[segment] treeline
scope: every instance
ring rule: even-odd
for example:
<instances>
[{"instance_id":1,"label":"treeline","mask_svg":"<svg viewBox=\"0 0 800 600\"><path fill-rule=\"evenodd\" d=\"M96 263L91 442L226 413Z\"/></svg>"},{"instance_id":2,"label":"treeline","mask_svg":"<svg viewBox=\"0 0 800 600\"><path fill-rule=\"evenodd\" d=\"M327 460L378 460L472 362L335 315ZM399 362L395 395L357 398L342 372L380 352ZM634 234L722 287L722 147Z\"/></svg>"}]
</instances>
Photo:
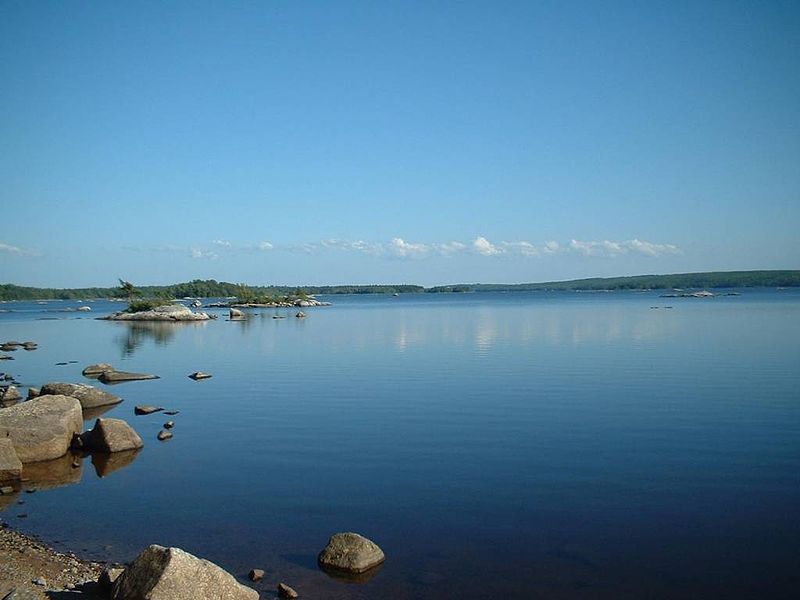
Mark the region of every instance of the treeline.
<instances>
[{"instance_id":1,"label":"treeline","mask_svg":"<svg viewBox=\"0 0 800 600\"><path fill-rule=\"evenodd\" d=\"M359 294L432 293L509 291L536 291L557 290L570 291L674 289L765 287L800 287L800 270L713 272L584 279L567 281L518 284L461 284L426 288L415 285L352 285L330 286L255 286L211 280L197 280L165 286L136 286L142 297L181 298L188 297L206 298L227 297L257 297L302 296L308 294ZM63 289L27 287L10 284L0 284L0 300L6 301L13 300L83 299L123 297L120 287Z\"/></svg>"},{"instance_id":2,"label":"treeline","mask_svg":"<svg viewBox=\"0 0 800 600\"><path fill-rule=\"evenodd\" d=\"M762 271L743 271L692 273L661 275L648 275L608 278L594 278L554 282L515 284L466 284L428 288L427 292L457 292L522 291L575 291L673 289L769 287L793 287L800 286L800 270L782 270Z\"/></svg>"},{"instance_id":3,"label":"treeline","mask_svg":"<svg viewBox=\"0 0 800 600\"><path fill-rule=\"evenodd\" d=\"M136 286L137 295L148 298L161 297L182 298L186 297L207 298L230 297L277 297L291 295L299 296L309 294L380 294L422 292L426 290L421 286L409 285L379 285L305 286L300 288L295 286L256 286L212 280L199 280L163 286ZM21 300L81 300L99 298L116 298L125 296L119 286L109 287L75 288L65 289L28 287L11 284L0 284L0 301Z\"/></svg>"}]
</instances>

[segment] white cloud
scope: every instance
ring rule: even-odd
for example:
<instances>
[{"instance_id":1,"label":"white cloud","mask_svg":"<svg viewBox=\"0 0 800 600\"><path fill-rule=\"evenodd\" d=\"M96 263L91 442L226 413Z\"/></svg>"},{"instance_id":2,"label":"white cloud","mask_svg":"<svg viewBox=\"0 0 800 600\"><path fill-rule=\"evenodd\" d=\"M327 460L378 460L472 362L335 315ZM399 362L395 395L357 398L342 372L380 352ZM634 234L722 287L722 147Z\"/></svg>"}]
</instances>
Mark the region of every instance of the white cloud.
<instances>
[{"instance_id":1,"label":"white cloud","mask_svg":"<svg viewBox=\"0 0 800 600\"><path fill-rule=\"evenodd\" d=\"M432 246L434 250L443 255L447 256L465 251L467 249L467 245L463 243L456 241L450 241L452 242L439 243Z\"/></svg>"},{"instance_id":2,"label":"white cloud","mask_svg":"<svg viewBox=\"0 0 800 600\"><path fill-rule=\"evenodd\" d=\"M558 241L550 240L552 241L547 241L544 245L543 251L548 254L553 254L557 253L561 251L561 246Z\"/></svg>"},{"instance_id":3,"label":"white cloud","mask_svg":"<svg viewBox=\"0 0 800 600\"><path fill-rule=\"evenodd\" d=\"M258 245L258 249L264 251L272 250L274 247L274 245L268 241L261 241Z\"/></svg>"},{"instance_id":4,"label":"white cloud","mask_svg":"<svg viewBox=\"0 0 800 600\"><path fill-rule=\"evenodd\" d=\"M219 239L212 241L212 245L213 245L225 248L230 248L232 247L232 243L228 241Z\"/></svg>"},{"instance_id":5,"label":"white cloud","mask_svg":"<svg viewBox=\"0 0 800 600\"><path fill-rule=\"evenodd\" d=\"M388 247L388 252L395 256L403 258L414 258L423 256L429 252L429 248L426 244L405 242L402 238L393 238Z\"/></svg>"},{"instance_id":6,"label":"white cloud","mask_svg":"<svg viewBox=\"0 0 800 600\"><path fill-rule=\"evenodd\" d=\"M36 252L18 247L13 245L0 242L0 252L20 256L38 256L40 255Z\"/></svg>"},{"instance_id":7,"label":"white cloud","mask_svg":"<svg viewBox=\"0 0 800 600\"><path fill-rule=\"evenodd\" d=\"M473 242L473 249L480 254L486 256L492 256L502 254L503 250L500 249L483 236L478 236Z\"/></svg>"},{"instance_id":8,"label":"white cloud","mask_svg":"<svg viewBox=\"0 0 800 600\"><path fill-rule=\"evenodd\" d=\"M219 257L217 254L211 251L206 251L196 247L190 249L190 256L194 259L203 259L214 260Z\"/></svg>"},{"instance_id":9,"label":"white cloud","mask_svg":"<svg viewBox=\"0 0 800 600\"><path fill-rule=\"evenodd\" d=\"M681 252L678 247L672 244L657 244L636 239L619 242L606 240L602 241L580 241L572 239L568 246L569 250L585 256L613 257L629 253L634 253L646 256L655 257L667 254L677 254Z\"/></svg>"},{"instance_id":10,"label":"white cloud","mask_svg":"<svg viewBox=\"0 0 800 600\"><path fill-rule=\"evenodd\" d=\"M534 246L531 242L525 241L518 241L516 242L502 242L501 245L504 251L513 254L517 254L523 256L536 256L540 255L540 250Z\"/></svg>"}]
</instances>

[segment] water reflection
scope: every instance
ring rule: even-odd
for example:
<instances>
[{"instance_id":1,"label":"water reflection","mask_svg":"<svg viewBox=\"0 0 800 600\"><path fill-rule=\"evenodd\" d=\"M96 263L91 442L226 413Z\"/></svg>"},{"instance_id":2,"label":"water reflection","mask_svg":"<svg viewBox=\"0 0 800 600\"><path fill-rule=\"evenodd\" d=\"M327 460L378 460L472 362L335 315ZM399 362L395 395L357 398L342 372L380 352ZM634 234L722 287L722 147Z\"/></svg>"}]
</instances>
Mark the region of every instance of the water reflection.
<instances>
[{"instance_id":1,"label":"water reflection","mask_svg":"<svg viewBox=\"0 0 800 600\"><path fill-rule=\"evenodd\" d=\"M168 345L173 339L177 333L179 328L186 327L205 327L206 321L190 322L166 322L143 321L139 322L116 322L125 328L125 334L116 338L116 342L120 347L123 357L128 357L134 354L146 341L151 340L158 345Z\"/></svg>"},{"instance_id":2,"label":"water reflection","mask_svg":"<svg viewBox=\"0 0 800 600\"><path fill-rule=\"evenodd\" d=\"M8 508L16 503L22 490L49 490L81 483L84 469L84 460L90 459L98 478L104 478L132 464L139 454L140 450L127 451L107 454L99 453L80 453L71 451L59 458L51 460L23 464L21 481L5 484L15 488L13 493L0 495L0 511Z\"/></svg>"},{"instance_id":3,"label":"water reflection","mask_svg":"<svg viewBox=\"0 0 800 600\"><path fill-rule=\"evenodd\" d=\"M140 451L139 449L106 454L102 453L94 453L91 457L91 461L96 473L99 478L104 478L115 472L128 466L136 459Z\"/></svg>"},{"instance_id":4,"label":"water reflection","mask_svg":"<svg viewBox=\"0 0 800 600\"><path fill-rule=\"evenodd\" d=\"M471 320L465 321L463 313L441 313L437 319L422 319L410 313L401 320L397 320L391 333L394 346L402 353L412 345L421 345L439 341L455 346L471 346L482 354L490 351L500 343L533 342L545 341L554 346L568 345L577 346L591 344L656 339L668 335L676 325L676 321L669 312L645 310L635 306L632 310L616 308L570 309L533 306L517 309L500 311L488 309L473 311Z\"/></svg>"}]
</instances>

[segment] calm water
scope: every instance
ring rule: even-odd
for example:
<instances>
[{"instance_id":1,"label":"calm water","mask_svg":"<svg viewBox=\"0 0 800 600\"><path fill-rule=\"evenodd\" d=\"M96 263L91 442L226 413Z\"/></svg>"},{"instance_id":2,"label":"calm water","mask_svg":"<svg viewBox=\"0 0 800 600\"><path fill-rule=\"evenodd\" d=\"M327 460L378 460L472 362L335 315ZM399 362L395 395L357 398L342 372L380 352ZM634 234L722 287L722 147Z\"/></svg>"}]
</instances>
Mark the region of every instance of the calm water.
<instances>
[{"instance_id":1,"label":"calm water","mask_svg":"<svg viewBox=\"0 0 800 600\"><path fill-rule=\"evenodd\" d=\"M126 401L105 414L127 419L145 439L145 448L130 464L54 466L38 476L39 493L21 495L25 505L10 504L0 517L61 547L104 559L129 560L150 542L176 546L214 561L242 578L252 566L266 568L265 599L279 580L292 584L304 598L764 598L793 597L800 582L800 291L743 290L742 295L705 300L659 298L657 293L557 294L543 293L334 297L335 306L308 310L307 320L294 319L292 311L258 310L244 323L221 320L199 324L122 324L92 319L119 306L97 301L91 313L57 312L75 302L0 304L0 339L37 340L40 350L14 352L15 360L0 365L27 386L54 381L86 381L80 374L86 363L111 362L119 369L157 373L162 379L113 386ZM383 546L388 561L369 581L357 585L332 579L317 569L315 557L332 533L345 530L361 532ZM182 411L175 417L133 415L134 404L155 404ZM162 444L154 438L165 418L175 419L174 439ZM211 371L213 379L196 383L186 377L195 370Z\"/></svg>"}]
</instances>

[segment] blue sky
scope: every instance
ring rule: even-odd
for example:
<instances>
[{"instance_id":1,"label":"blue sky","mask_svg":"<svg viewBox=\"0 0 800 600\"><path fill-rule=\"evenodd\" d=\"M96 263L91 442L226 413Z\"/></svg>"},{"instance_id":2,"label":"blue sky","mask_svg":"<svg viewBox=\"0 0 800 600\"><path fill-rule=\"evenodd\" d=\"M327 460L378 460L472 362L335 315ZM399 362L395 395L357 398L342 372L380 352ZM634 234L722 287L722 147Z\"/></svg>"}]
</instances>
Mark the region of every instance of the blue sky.
<instances>
[{"instance_id":1,"label":"blue sky","mask_svg":"<svg viewBox=\"0 0 800 600\"><path fill-rule=\"evenodd\" d=\"M0 6L0 282L54 286L113 285L119 276L143 285L207 278L263 284L520 282L646 273L800 267L800 5L796 2L179 2L4 2Z\"/></svg>"}]
</instances>

